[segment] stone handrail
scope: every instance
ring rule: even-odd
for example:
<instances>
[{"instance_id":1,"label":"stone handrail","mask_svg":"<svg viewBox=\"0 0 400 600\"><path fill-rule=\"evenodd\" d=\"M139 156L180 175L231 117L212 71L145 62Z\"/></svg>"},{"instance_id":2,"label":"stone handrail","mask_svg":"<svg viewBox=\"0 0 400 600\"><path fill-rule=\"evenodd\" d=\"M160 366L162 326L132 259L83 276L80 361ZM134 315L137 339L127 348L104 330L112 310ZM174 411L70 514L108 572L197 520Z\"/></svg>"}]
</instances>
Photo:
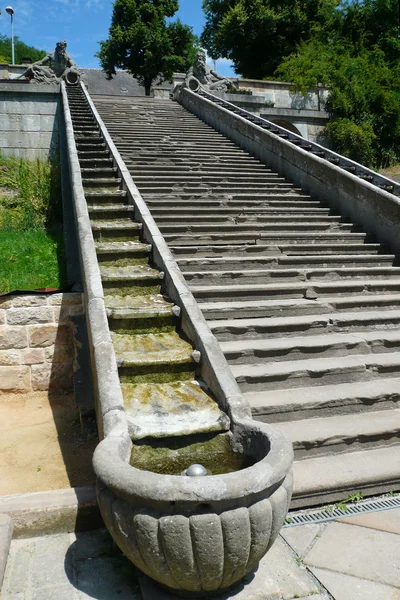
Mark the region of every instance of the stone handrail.
<instances>
[{"instance_id":1,"label":"stone handrail","mask_svg":"<svg viewBox=\"0 0 400 600\"><path fill-rule=\"evenodd\" d=\"M317 143L308 141L303 138L299 135L288 130L262 117L257 116L216 95L210 93L204 90L200 90L199 94L205 98L219 104L228 110L233 111L243 118L270 131L274 135L284 135L289 142L297 145L311 153L315 152L319 155L324 155L322 158L344 169L351 169L351 173L355 174L358 177L362 178L374 185L391 192L397 196L400 196L400 184L386 177L379 174L372 170Z\"/></svg>"},{"instance_id":2,"label":"stone handrail","mask_svg":"<svg viewBox=\"0 0 400 600\"><path fill-rule=\"evenodd\" d=\"M390 244L394 252L400 253L400 238L398 234L400 222L400 185L318 145L309 143L302 138L204 91L197 93L187 89L179 89L174 94L174 98L181 103L184 107L263 162L318 199L327 202L331 207L347 217L357 225L362 226L364 231L376 235L381 242ZM319 150L327 155L330 153L344 163L377 178L392 189L393 193L387 191L354 174L319 156ZM301 146L318 148L318 153L314 154ZM285 137L280 137L281 132Z\"/></svg>"}]
</instances>

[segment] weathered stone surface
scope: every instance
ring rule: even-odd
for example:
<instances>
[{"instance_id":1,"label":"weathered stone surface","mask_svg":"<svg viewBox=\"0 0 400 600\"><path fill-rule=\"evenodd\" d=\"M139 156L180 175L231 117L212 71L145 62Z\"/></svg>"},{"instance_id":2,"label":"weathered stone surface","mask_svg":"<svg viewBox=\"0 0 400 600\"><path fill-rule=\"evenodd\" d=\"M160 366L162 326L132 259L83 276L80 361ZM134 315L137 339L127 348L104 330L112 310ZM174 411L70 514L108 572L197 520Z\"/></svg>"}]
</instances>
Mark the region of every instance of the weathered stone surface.
<instances>
[{"instance_id":1,"label":"weathered stone surface","mask_svg":"<svg viewBox=\"0 0 400 600\"><path fill-rule=\"evenodd\" d=\"M5 308L9 308L12 306L13 308L26 307L33 307L46 306L48 300L46 295L19 295L15 296L12 296L10 302L10 306L4 307Z\"/></svg>"},{"instance_id":2,"label":"weathered stone surface","mask_svg":"<svg viewBox=\"0 0 400 600\"><path fill-rule=\"evenodd\" d=\"M79 293L57 293L49 296L48 300L50 305L55 305L53 306L61 305L65 306L70 305L82 305L83 294Z\"/></svg>"},{"instance_id":3,"label":"weathered stone surface","mask_svg":"<svg viewBox=\"0 0 400 600\"><path fill-rule=\"evenodd\" d=\"M0 366L0 390L6 392L25 392L31 389L30 380L30 371L29 367L11 366Z\"/></svg>"},{"instance_id":4,"label":"weathered stone surface","mask_svg":"<svg viewBox=\"0 0 400 600\"><path fill-rule=\"evenodd\" d=\"M5 323L6 317L6 311L1 309L0 310L0 325L3 325Z\"/></svg>"},{"instance_id":5,"label":"weathered stone surface","mask_svg":"<svg viewBox=\"0 0 400 600\"><path fill-rule=\"evenodd\" d=\"M53 310L49 307L36 307L34 308L11 308L7 310L7 325L30 325L40 323L53 323Z\"/></svg>"},{"instance_id":6,"label":"weathered stone surface","mask_svg":"<svg viewBox=\"0 0 400 600\"><path fill-rule=\"evenodd\" d=\"M28 329L30 344L31 347L45 347L57 344L69 344L72 340L72 333L70 327L67 325L45 325L41 326L30 326Z\"/></svg>"},{"instance_id":7,"label":"weathered stone surface","mask_svg":"<svg viewBox=\"0 0 400 600\"><path fill-rule=\"evenodd\" d=\"M350 526L339 523L330 523L324 532L304 559L304 563L312 567L317 567L331 570L388 585L400 587L400 565L397 557L400 555L400 536L388 533L357 526Z\"/></svg>"},{"instance_id":8,"label":"weathered stone surface","mask_svg":"<svg viewBox=\"0 0 400 600\"><path fill-rule=\"evenodd\" d=\"M17 365L21 364L21 355L20 351L12 349L8 349L10 350L0 350L0 365Z\"/></svg>"},{"instance_id":9,"label":"weathered stone surface","mask_svg":"<svg viewBox=\"0 0 400 600\"><path fill-rule=\"evenodd\" d=\"M14 327L0 326L0 349L24 348L28 345L27 334L27 327Z\"/></svg>"},{"instance_id":10,"label":"weathered stone surface","mask_svg":"<svg viewBox=\"0 0 400 600\"><path fill-rule=\"evenodd\" d=\"M319 594L321 589L304 567L298 565L293 554L283 540L279 538L265 557L260 561L258 569L255 573L250 573L239 586L220 596L220 600L292 600L296 598L303 600L311 599L320 600L327 597ZM144 600L178 600L178 596L163 591L157 587L146 577L140 577L140 586Z\"/></svg>"},{"instance_id":11,"label":"weathered stone surface","mask_svg":"<svg viewBox=\"0 0 400 600\"><path fill-rule=\"evenodd\" d=\"M321 525L301 525L301 526L282 528L281 535L285 540L298 555L302 557L306 555L315 539L321 532Z\"/></svg>"},{"instance_id":12,"label":"weathered stone surface","mask_svg":"<svg viewBox=\"0 0 400 600\"><path fill-rule=\"evenodd\" d=\"M55 346L45 347L44 353L46 361L56 363L63 363L67 362L70 363L74 358L74 346L70 344L61 345L57 344Z\"/></svg>"},{"instance_id":13,"label":"weathered stone surface","mask_svg":"<svg viewBox=\"0 0 400 600\"><path fill-rule=\"evenodd\" d=\"M12 537L13 528L12 519L8 515L4 514L0 514L0 591L1 589L4 575L11 541Z\"/></svg>"},{"instance_id":14,"label":"weathered stone surface","mask_svg":"<svg viewBox=\"0 0 400 600\"><path fill-rule=\"evenodd\" d=\"M335 600L400 600L400 590L389 586L380 584L370 581L324 569L310 567L310 570L315 576L328 590Z\"/></svg>"},{"instance_id":15,"label":"weathered stone surface","mask_svg":"<svg viewBox=\"0 0 400 600\"><path fill-rule=\"evenodd\" d=\"M32 389L36 391L61 389L66 390L71 389L73 385L73 372L72 363L66 363L62 364L58 364L50 365L48 364L32 365L32 371L31 375L32 381Z\"/></svg>"},{"instance_id":16,"label":"weathered stone surface","mask_svg":"<svg viewBox=\"0 0 400 600\"><path fill-rule=\"evenodd\" d=\"M23 354L23 360L24 364L28 365L39 364L45 362L45 351L41 348L28 348L23 351L22 356Z\"/></svg>"},{"instance_id":17,"label":"weathered stone surface","mask_svg":"<svg viewBox=\"0 0 400 600\"><path fill-rule=\"evenodd\" d=\"M351 517L338 519L338 523L347 523L360 526L400 535L400 509L391 509L391 510L375 512L367 514L363 514L355 515Z\"/></svg>"},{"instance_id":18,"label":"weathered stone surface","mask_svg":"<svg viewBox=\"0 0 400 600\"><path fill-rule=\"evenodd\" d=\"M71 316L75 316L83 314L84 310L81 304L75 304L77 305L55 306L53 308L54 322L65 322L69 321Z\"/></svg>"}]
</instances>

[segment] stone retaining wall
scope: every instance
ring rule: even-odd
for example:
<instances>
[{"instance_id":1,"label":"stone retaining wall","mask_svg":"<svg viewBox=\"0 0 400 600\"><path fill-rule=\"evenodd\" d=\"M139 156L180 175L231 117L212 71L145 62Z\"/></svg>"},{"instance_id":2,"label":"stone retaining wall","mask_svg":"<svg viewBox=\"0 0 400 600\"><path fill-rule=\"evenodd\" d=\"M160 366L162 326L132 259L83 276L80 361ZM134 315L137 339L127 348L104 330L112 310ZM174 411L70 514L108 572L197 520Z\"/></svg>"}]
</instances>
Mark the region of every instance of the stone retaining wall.
<instances>
[{"instance_id":1,"label":"stone retaining wall","mask_svg":"<svg viewBox=\"0 0 400 600\"><path fill-rule=\"evenodd\" d=\"M65 293L63 294L21 295L0 297L0 393L42 391L69 390L73 388L73 379L75 355L75 329L72 317L83 314L83 296L78 293Z\"/></svg>"}]
</instances>

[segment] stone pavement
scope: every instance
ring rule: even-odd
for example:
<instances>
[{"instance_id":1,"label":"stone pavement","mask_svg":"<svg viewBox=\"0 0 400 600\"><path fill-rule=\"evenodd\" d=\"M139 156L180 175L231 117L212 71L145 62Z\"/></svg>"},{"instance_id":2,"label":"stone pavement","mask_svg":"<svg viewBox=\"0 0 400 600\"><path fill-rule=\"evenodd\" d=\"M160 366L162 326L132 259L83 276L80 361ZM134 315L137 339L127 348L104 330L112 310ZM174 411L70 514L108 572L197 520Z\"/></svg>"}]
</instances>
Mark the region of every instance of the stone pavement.
<instances>
[{"instance_id":1,"label":"stone pavement","mask_svg":"<svg viewBox=\"0 0 400 600\"><path fill-rule=\"evenodd\" d=\"M282 539L277 541L260 568L262 578L256 577L258 584L250 596L242 590L233 598L272 600L290 600L297 598L304 600L400 600L400 508L346 518L318 525L303 525L282 529ZM12 542L0 600L143 600L138 585L138 573L125 557L116 550L108 533L104 529L78 534L64 534L25 539L17 539ZM274 567L274 563L280 565L279 569Z\"/></svg>"},{"instance_id":2,"label":"stone pavement","mask_svg":"<svg viewBox=\"0 0 400 600\"><path fill-rule=\"evenodd\" d=\"M325 587L335 600L400 600L400 508L345 518L319 525L305 525L282 529L282 535L301 559L303 563Z\"/></svg>"}]
</instances>

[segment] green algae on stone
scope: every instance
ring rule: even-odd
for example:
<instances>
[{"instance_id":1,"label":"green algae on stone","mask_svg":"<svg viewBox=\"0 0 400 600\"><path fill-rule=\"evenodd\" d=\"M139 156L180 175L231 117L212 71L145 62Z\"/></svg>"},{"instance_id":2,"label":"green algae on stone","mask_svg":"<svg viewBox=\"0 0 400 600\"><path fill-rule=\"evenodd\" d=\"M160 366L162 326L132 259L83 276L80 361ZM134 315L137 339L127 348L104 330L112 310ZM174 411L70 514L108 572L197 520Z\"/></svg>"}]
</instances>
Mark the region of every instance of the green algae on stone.
<instances>
[{"instance_id":1,"label":"green algae on stone","mask_svg":"<svg viewBox=\"0 0 400 600\"><path fill-rule=\"evenodd\" d=\"M150 364L165 363L172 365L188 361L192 362L192 356L193 349L191 345L180 337L174 330L170 332L158 333L135 334L135 331L128 334L121 334L118 332L112 332L112 341L117 358L125 362L130 362Z\"/></svg>"},{"instance_id":2,"label":"green algae on stone","mask_svg":"<svg viewBox=\"0 0 400 600\"><path fill-rule=\"evenodd\" d=\"M117 268L131 266L137 267L138 266L148 266L148 256L138 256L136 253L134 256L112 257L108 254L98 254L97 256L99 263L100 268Z\"/></svg>"},{"instance_id":3,"label":"green algae on stone","mask_svg":"<svg viewBox=\"0 0 400 600\"><path fill-rule=\"evenodd\" d=\"M180 364L164 364L144 365L132 367L119 367L119 375L121 383L167 383L171 382L193 380L193 372L196 366L194 362L187 362Z\"/></svg>"},{"instance_id":4,"label":"green algae on stone","mask_svg":"<svg viewBox=\"0 0 400 600\"><path fill-rule=\"evenodd\" d=\"M127 296L143 296L158 295L160 292L160 285L149 285L145 282L139 280L135 282L130 281L124 282L118 282L118 287L115 281L102 281L104 292L106 296L118 296L122 297Z\"/></svg>"},{"instance_id":5,"label":"green algae on stone","mask_svg":"<svg viewBox=\"0 0 400 600\"><path fill-rule=\"evenodd\" d=\"M161 474L179 475L192 464L200 463L213 475L234 472L248 467L256 462L253 458L233 451L229 432L219 434L207 434L173 437L157 440L147 438L141 441L135 442L131 451L130 464L137 468Z\"/></svg>"},{"instance_id":6,"label":"green algae on stone","mask_svg":"<svg viewBox=\"0 0 400 600\"><path fill-rule=\"evenodd\" d=\"M226 414L220 409L215 399L203 389L199 382L195 380L170 383L121 384L126 414L130 425L129 429L132 439L140 439L147 436L162 437L181 435L188 435L193 433L227 431L230 426L230 421Z\"/></svg>"}]
</instances>

